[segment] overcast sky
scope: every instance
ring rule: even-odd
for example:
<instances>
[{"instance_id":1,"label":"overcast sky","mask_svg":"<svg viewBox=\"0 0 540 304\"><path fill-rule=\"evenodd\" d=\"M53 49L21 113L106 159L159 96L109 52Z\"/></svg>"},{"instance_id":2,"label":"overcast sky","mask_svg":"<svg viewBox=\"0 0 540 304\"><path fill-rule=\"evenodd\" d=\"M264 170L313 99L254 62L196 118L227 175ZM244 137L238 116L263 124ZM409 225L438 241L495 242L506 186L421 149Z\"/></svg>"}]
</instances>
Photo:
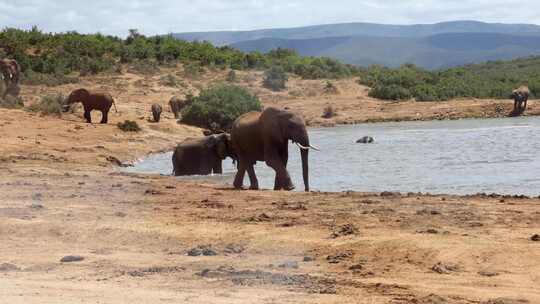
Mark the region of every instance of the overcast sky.
<instances>
[{"instance_id":1,"label":"overcast sky","mask_svg":"<svg viewBox=\"0 0 540 304\"><path fill-rule=\"evenodd\" d=\"M179 32L221 30L245 30L282 27L291 27L320 24L351 22L370 22L392 24L430 23L455 20L473 20L509 23L531 23L540 24L540 1L536 0L333 0L193 0L187 1L159 0L0 0L0 27L30 28L33 24L48 32L74 30L85 33L96 32L125 36L129 28L135 28L146 35Z\"/></svg>"}]
</instances>

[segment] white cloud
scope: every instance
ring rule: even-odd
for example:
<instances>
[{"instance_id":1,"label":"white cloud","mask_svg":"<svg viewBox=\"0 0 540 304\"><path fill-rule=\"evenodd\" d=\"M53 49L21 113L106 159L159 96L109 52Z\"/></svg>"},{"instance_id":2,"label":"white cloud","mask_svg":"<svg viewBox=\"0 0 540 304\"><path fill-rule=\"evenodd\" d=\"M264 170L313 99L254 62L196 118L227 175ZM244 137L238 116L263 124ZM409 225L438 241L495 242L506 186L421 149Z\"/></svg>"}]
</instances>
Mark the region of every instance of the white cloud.
<instances>
[{"instance_id":1,"label":"white cloud","mask_svg":"<svg viewBox=\"0 0 540 304\"><path fill-rule=\"evenodd\" d=\"M392 24L430 23L454 20L474 20L509 23L540 23L540 2L533 0L514 0L511 5L508 0L399 0L343 0L339 1L315 0L202 0L180 1L150 0L146 1L138 0L125 1L115 0L72 1L68 0L0 0L0 26L7 27L29 28L34 24L46 31L59 31L76 30L80 32L98 32L125 36L129 28L136 28L146 34L158 34L172 32L223 30L243 30L349 22L370 22Z\"/></svg>"}]
</instances>

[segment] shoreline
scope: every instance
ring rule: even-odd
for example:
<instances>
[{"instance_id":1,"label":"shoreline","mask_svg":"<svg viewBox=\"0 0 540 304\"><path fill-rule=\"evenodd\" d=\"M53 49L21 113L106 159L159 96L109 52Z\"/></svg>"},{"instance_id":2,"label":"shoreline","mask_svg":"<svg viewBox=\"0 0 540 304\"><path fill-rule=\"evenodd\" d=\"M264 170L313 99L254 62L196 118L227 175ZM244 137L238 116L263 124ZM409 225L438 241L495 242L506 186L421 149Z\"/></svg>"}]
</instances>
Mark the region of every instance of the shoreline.
<instances>
[{"instance_id":1,"label":"shoreline","mask_svg":"<svg viewBox=\"0 0 540 304\"><path fill-rule=\"evenodd\" d=\"M148 123L149 105L156 99L165 104L176 89L157 86L158 78L127 74L119 81L125 89L101 78L85 78L81 84L50 88L23 86L22 96L30 103L47 93L66 92L81 85L114 91L121 114L109 116L110 124L104 125L83 123L80 111L60 119L19 110L0 109L0 244L0 297L9 303L54 302L61 298L71 303L85 303L89 300L111 303L184 303L347 303L360 297L371 303L488 303L504 299L540 302L539 284L540 256L535 235L540 234L540 198L483 194L467 196L409 193L315 192L241 191L204 181L185 181L169 176L124 172L114 164L143 157L153 152L166 150L189 136L203 136L200 129L175 123L172 113L165 111L159 124ZM311 99L273 99L267 96L262 99L266 105L287 106L315 122L323 107L332 100L338 108L338 119L373 117L411 116L418 105L407 102L392 105L367 98L358 99L360 87L347 87L352 81L337 82L342 94L331 99L321 95ZM481 112L484 106L476 101L456 101L460 113ZM135 120L142 128L142 132L124 133L115 124L126 119ZM425 113L446 113L449 103L424 105ZM293 80L292 86L313 86L316 90L323 83ZM61 262L65 256L82 256L79 262ZM540 113L540 104L532 102L531 113ZM134 85L142 79L150 83L150 88ZM494 109L496 104L488 102L487 109Z\"/></svg>"}]
</instances>

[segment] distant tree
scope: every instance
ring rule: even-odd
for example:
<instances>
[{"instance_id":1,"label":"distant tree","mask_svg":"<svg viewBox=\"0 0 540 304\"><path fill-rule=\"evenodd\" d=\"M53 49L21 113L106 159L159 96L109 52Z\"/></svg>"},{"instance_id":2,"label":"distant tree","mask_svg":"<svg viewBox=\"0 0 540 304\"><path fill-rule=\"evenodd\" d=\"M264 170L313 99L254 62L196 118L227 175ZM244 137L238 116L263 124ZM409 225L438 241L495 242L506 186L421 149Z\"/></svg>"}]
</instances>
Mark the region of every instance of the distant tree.
<instances>
[{"instance_id":1,"label":"distant tree","mask_svg":"<svg viewBox=\"0 0 540 304\"><path fill-rule=\"evenodd\" d=\"M276 91L284 90L286 88L286 84L288 80L288 76L284 69L280 66L274 66L265 72L263 82L263 86L271 90Z\"/></svg>"}]
</instances>

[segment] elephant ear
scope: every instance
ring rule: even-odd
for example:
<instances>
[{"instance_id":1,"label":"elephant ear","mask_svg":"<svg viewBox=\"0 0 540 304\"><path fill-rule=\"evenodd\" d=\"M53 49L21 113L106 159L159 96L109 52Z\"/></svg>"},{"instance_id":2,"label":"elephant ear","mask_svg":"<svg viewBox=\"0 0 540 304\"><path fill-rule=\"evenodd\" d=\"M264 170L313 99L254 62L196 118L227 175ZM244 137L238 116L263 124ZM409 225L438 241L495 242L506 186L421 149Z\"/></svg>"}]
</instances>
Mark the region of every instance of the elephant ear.
<instances>
[{"instance_id":1,"label":"elephant ear","mask_svg":"<svg viewBox=\"0 0 540 304\"><path fill-rule=\"evenodd\" d=\"M211 150L214 150L220 159L225 159L228 155L228 140L229 142L228 134L223 134L219 135L211 135L206 142L205 147Z\"/></svg>"}]
</instances>

